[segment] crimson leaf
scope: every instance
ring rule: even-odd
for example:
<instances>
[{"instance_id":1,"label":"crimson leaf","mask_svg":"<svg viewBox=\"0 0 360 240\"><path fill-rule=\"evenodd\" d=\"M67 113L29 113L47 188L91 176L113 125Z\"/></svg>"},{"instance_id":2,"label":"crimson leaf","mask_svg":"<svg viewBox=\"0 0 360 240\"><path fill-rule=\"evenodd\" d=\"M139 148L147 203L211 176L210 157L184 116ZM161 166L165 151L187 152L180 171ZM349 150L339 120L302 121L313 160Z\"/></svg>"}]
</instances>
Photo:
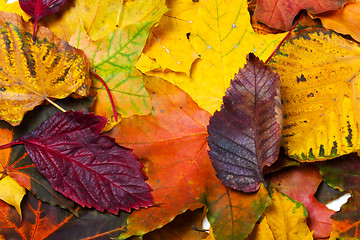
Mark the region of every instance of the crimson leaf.
<instances>
[{"instance_id":1,"label":"crimson leaf","mask_svg":"<svg viewBox=\"0 0 360 240\"><path fill-rule=\"evenodd\" d=\"M54 189L81 205L95 208L100 211L106 210L116 215L120 209L128 211L132 208L136 209L152 205L152 198L149 185L145 181L145 177L141 172L142 164L137 161L137 157L128 149L117 145L112 137L99 135L107 120L106 118L89 113L75 112L70 111L63 113L57 113L41 124L30 133L14 141L9 145L24 144L27 151L38 170L48 179Z\"/></svg>"},{"instance_id":2,"label":"crimson leaf","mask_svg":"<svg viewBox=\"0 0 360 240\"><path fill-rule=\"evenodd\" d=\"M33 41L35 42L35 38L36 34L37 24L40 19L44 17L55 13L59 11L62 6L68 1L66 0L19 0L20 7L21 7L23 11L30 15L34 20L34 22Z\"/></svg>"},{"instance_id":3,"label":"crimson leaf","mask_svg":"<svg viewBox=\"0 0 360 240\"><path fill-rule=\"evenodd\" d=\"M246 192L253 192L259 189L260 184L263 179L262 169L265 165L269 166L276 160L279 153L282 126L281 115L281 108L279 86L279 76L252 54L248 54L247 63L235 76L226 92L221 110L214 113L210 120L208 128L208 141L210 149L209 155L218 177L225 185L234 189Z\"/></svg>"}]
</instances>

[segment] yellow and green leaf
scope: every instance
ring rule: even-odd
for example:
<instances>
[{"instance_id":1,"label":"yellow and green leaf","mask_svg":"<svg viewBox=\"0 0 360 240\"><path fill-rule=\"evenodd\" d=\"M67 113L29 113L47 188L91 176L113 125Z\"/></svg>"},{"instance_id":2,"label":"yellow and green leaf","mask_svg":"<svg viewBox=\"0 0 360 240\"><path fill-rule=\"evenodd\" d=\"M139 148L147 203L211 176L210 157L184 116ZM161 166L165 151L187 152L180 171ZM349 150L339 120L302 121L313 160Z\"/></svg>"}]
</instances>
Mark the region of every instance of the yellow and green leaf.
<instances>
[{"instance_id":1,"label":"yellow and green leaf","mask_svg":"<svg viewBox=\"0 0 360 240\"><path fill-rule=\"evenodd\" d=\"M148 21L135 24L117 30L111 33L106 37L98 41L94 42L87 36L85 31L79 31L72 36L70 43L78 48L83 49L89 60L91 68L104 80L109 88L114 100L117 112L123 116L144 115L151 113L151 101L147 91L144 87L142 74L133 67L142 50L150 30L154 23L153 21ZM97 95L94 111L97 114L109 117L113 115L112 108L104 86L100 81L94 79L94 89Z\"/></svg>"}]
</instances>

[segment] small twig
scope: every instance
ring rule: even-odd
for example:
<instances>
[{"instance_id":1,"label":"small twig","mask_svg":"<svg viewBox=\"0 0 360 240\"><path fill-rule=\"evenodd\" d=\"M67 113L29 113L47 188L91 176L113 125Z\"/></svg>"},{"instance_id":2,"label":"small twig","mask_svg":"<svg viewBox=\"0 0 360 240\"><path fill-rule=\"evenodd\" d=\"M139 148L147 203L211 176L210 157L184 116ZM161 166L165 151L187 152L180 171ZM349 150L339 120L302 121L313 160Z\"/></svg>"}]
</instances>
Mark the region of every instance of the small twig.
<instances>
[{"instance_id":1,"label":"small twig","mask_svg":"<svg viewBox=\"0 0 360 240\"><path fill-rule=\"evenodd\" d=\"M63 112L65 112L67 111L53 101L46 97L45 99L54 106Z\"/></svg>"},{"instance_id":2,"label":"small twig","mask_svg":"<svg viewBox=\"0 0 360 240\"><path fill-rule=\"evenodd\" d=\"M275 54L278 50L280 47L291 33L295 27L299 22L303 16L304 16L306 12L304 11L299 18L292 27L286 35L278 45L276 48L268 58L265 62L265 64L267 64Z\"/></svg>"},{"instance_id":3,"label":"small twig","mask_svg":"<svg viewBox=\"0 0 360 240\"><path fill-rule=\"evenodd\" d=\"M110 90L105 82L99 75L94 72L91 73L102 83L105 88L110 99L111 104L113 111L114 117L116 122L118 122L117 112L116 109L115 104L113 100L113 98L111 94Z\"/></svg>"}]
</instances>

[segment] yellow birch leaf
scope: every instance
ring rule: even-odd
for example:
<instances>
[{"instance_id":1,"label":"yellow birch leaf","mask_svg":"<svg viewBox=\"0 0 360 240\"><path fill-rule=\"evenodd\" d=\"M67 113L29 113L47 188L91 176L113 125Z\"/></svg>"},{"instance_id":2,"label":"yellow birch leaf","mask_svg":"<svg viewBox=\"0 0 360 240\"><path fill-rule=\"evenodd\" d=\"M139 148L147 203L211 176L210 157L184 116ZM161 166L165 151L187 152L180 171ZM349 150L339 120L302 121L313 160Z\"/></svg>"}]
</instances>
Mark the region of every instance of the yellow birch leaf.
<instances>
[{"instance_id":1,"label":"yellow birch leaf","mask_svg":"<svg viewBox=\"0 0 360 240\"><path fill-rule=\"evenodd\" d=\"M16 210L19 214L21 217L21 210L20 205L23 198L26 192L25 188L21 186L20 185L20 184L10 177L9 176L5 176L4 178L0 180L0 199L9 204L10 205L14 206Z\"/></svg>"},{"instance_id":2,"label":"yellow birch leaf","mask_svg":"<svg viewBox=\"0 0 360 240\"><path fill-rule=\"evenodd\" d=\"M351 2L347 3L344 7L338 10L326 12L321 14L310 14L314 18L319 18L325 28L331 29L339 33L344 34L348 34L352 36L355 40L360 41L360 24L353 24L360 22L360 1L358 0L355 2Z\"/></svg>"},{"instance_id":3,"label":"yellow birch leaf","mask_svg":"<svg viewBox=\"0 0 360 240\"><path fill-rule=\"evenodd\" d=\"M274 240L292 240L294 239L313 240L312 233L309 229L306 222L307 220L307 212L303 204L291 199L291 198L284 194L278 192L273 188L269 191L271 191L271 196L272 204L266 208L264 212L264 216L263 225L268 224L268 229L266 226L262 226L259 230L263 230L268 232L270 228ZM264 239L263 234L259 234L259 238L254 239Z\"/></svg>"},{"instance_id":4,"label":"yellow birch leaf","mask_svg":"<svg viewBox=\"0 0 360 240\"><path fill-rule=\"evenodd\" d=\"M200 107L212 113L220 107L222 102L222 98L230 84L230 81L238 71L239 68L243 67L246 61L246 56L249 52L253 52L262 60L266 60L277 46L280 41L284 38L285 34L267 35L262 35L255 33L251 25L247 2L246 0L239 1L219 0L202 0L200 4L199 10L194 22L193 30L190 36L190 41L195 50L202 58L193 64L191 74L191 84L185 83L177 85L186 92L198 103Z\"/></svg>"},{"instance_id":5,"label":"yellow birch leaf","mask_svg":"<svg viewBox=\"0 0 360 240\"><path fill-rule=\"evenodd\" d=\"M359 85L360 49L357 44L344 38L333 32L325 33L319 31L310 33L305 33L286 43L280 48L280 52L275 56L270 64L274 67L280 76L281 82L281 94L283 105L283 144L290 157L303 161L309 161L324 160L353 152L360 148L359 127L359 97L360 85Z\"/></svg>"},{"instance_id":6,"label":"yellow birch leaf","mask_svg":"<svg viewBox=\"0 0 360 240\"><path fill-rule=\"evenodd\" d=\"M33 25L22 20L20 16L10 13L2 13L0 19L0 97L0 118L7 121L13 125L18 125L26 112L31 110L36 106L42 103L45 99L49 101L55 98L64 98L73 93L83 96L87 95L91 81L88 75L89 65L82 51L71 47L64 41L54 36L53 33L43 27L39 28L37 34L37 42L33 45L32 36L32 31Z\"/></svg>"},{"instance_id":7,"label":"yellow birch leaf","mask_svg":"<svg viewBox=\"0 0 360 240\"><path fill-rule=\"evenodd\" d=\"M200 3L187 0L172 0L167 2L167 4L170 9L161 19L158 25L152 29L149 39L143 51L149 58L154 59L155 62L160 65L162 71L170 70L176 72L184 72L189 76L192 63L198 56L191 45L188 39L190 33L192 29L193 20L197 13ZM138 69L143 72L147 72L148 68L143 65L137 65Z\"/></svg>"},{"instance_id":8,"label":"yellow birch leaf","mask_svg":"<svg viewBox=\"0 0 360 240\"><path fill-rule=\"evenodd\" d=\"M71 36L78 30L79 23L82 22L89 37L94 41L100 40L117 29L125 27L129 25L141 22L157 20L168 10L165 5L165 0L151 0L145 1L123 0L81 0L77 1L69 1L63 9L58 13L54 15L46 17L40 23L52 30L56 34L69 41Z\"/></svg>"}]
</instances>

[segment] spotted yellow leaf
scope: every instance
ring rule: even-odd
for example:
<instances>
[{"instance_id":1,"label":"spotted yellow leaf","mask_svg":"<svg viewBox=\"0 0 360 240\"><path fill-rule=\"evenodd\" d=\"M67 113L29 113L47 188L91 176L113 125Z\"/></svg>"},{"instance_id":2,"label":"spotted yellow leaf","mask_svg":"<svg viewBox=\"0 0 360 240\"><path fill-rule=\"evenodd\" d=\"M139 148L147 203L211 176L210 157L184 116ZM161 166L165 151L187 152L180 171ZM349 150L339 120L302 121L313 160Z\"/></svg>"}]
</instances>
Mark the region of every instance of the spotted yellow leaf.
<instances>
[{"instance_id":1,"label":"spotted yellow leaf","mask_svg":"<svg viewBox=\"0 0 360 240\"><path fill-rule=\"evenodd\" d=\"M0 24L0 118L7 121L13 125L18 125L26 112L31 110L45 100L51 101L55 98L64 98L73 93L83 96L87 95L91 81L88 74L89 69L89 65L82 51L71 47L64 41L56 37L48 30L42 27L38 31L38 40L34 46L31 35L33 24L24 22L20 16L10 13L1 13Z\"/></svg>"},{"instance_id":2,"label":"spotted yellow leaf","mask_svg":"<svg viewBox=\"0 0 360 240\"><path fill-rule=\"evenodd\" d=\"M309 161L324 160L353 152L360 148L359 129L359 102L360 98L359 94L360 88L358 75L360 64L359 60L360 49L357 44L340 36L333 32L325 33L321 31L305 33L286 43L280 48L280 52L275 56L270 64L279 73L281 81L281 94L283 105L283 143L290 157L303 161Z\"/></svg>"}]
</instances>

